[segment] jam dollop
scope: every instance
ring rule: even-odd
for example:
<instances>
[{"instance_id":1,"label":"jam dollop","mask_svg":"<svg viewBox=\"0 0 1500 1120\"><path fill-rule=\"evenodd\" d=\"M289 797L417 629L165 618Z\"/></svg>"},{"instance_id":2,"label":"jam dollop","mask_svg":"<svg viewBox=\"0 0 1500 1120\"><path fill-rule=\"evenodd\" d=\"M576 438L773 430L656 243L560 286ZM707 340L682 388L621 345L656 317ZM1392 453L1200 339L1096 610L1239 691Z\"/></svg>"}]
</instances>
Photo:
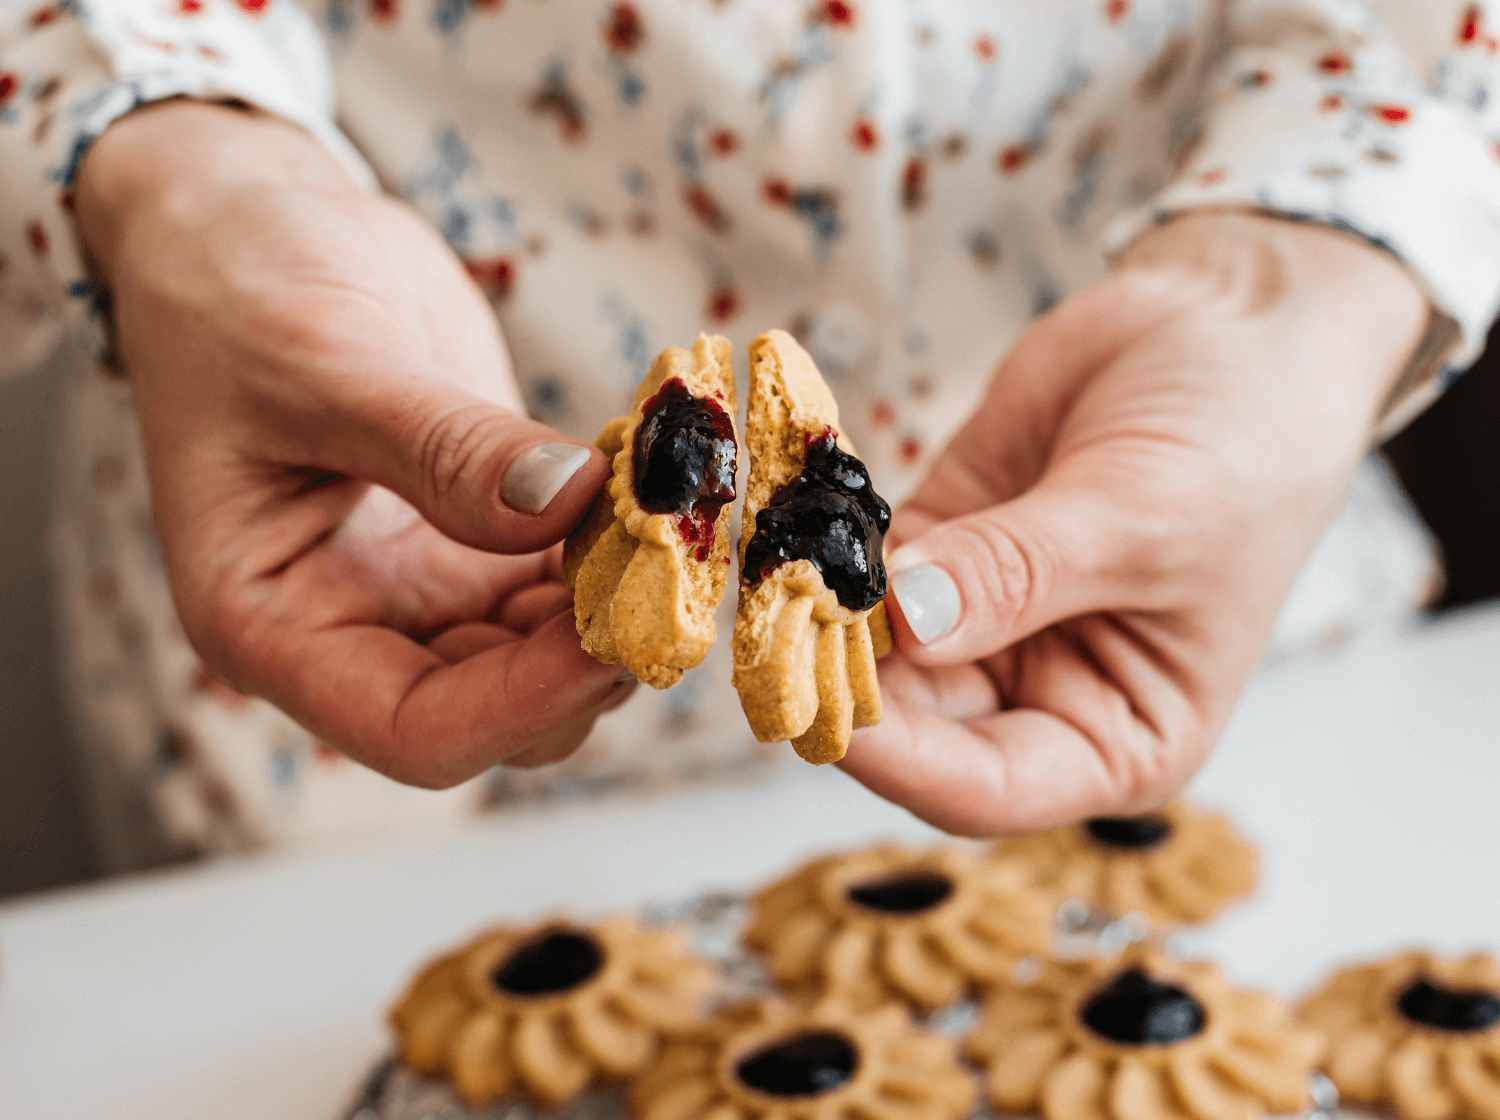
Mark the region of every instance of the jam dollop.
<instances>
[{"instance_id":1,"label":"jam dollop","mask_svg":"<svg viewBox=\"0 0 1500 1120\"><path fill-rule=\"evenodd\" d=\"M1411 1021L1425 1026L1447 1031L1467 1033L1487 1030L1500 1021L1500 995L1483 989L1451 989L1426 978L1419 978L1402 992L1397 1001L1400 1012Z\"/></svg>"},{"instance_id":2,"label":"jam dollop","mask_svg":"<svg viewBox=\"0 0 1500 1120\"><path fill-rule=\"evenodd\" d=\"M848 897L854 902L869 909L891 914L915 914L933 908L948 899L953 891L953 883L947 876L934 872L916 872L893 875L852 885L847 891Z\"/></svg>"},{"instance_id":3,"label":"jam dollop","mask_svg":"<svg viewBox=\"0 0 1500 1120\"><path fill-rule=\"evenodd\" d=\"M1095 840L1110 847L1129 850L1147 850L1160 845L1171 835L1172 829L1169 821L1157 816L1141 816L1143 817L1096 818L1085 821L1085 827Z\"/></svg>"},{"instance_id":4,"label":"jam dollop","mask_svg":"<svg viewBox=\"0 0 1500 1120\"><path fill-rule=\"evenodd\" d=\"M778 566L799 559L809 559L842 605L853 611L867 610L886 597L887 575L882 554L883 537L890 524L890 507L873 489L867 469L859 459L840 450L831 429L807 441L803 468L796 480L781 489L757 515L754 535L746 549L743 575L751 585L759 582Z\"/></svg>"},{"instance_id":5,"label":"jam dollop","mask_svg":"<svg viewBox=\"0 0 1500 1120\"><path fill-rule=\"evenodd\" d=\"M635 433L633 452L633 483L638 503L645 512L675 514L684 540L698 545L696 559L706 561L714 544L714 523L723 505L734 500L736 493L737 449L732 421L717 399L695 397L678 378L671 378L642 405L643 418Z\"/></svg>"},{"instance_id":6,"label":"jam dollop","mask_svg":"<svg viewBox=\"0 0 1500 1120\"><path fill-rule=\"evenodd\" d=\"M859 1067L859 1055L853 1043L843 1034L833 1031L813 1031L799 1034L772 1043L743 1058L736 1066L736 1074L740 1081L751 1088L773 1096L796 1097L809 1096L831 1091L846 1083Z\"/></svg>"},{"instance_id":7,"label":"jam dollop","mask_svg":"<svg viewBox=\"0 0 1500 1120\"><path fill-rule=\"evenodd\" d=\"M604 960L603 950L593 938L584 933L570 930L552 930L524 943L512 952L495 970L491 978L494 985L503 992L514 995L539 996L562 992L586 982L596 974Z\"/></svg>"},{"instance_id":8,"label":"jam dollop","mask_svg":"<svg viewBox=\"0 0 1500 1120\"><path fill-rule=\"evenodd\" d=\"M1156 980L1139 969L1131 969L1121 973L1094 994L1082 1008L1082 1018L1093 1031L1107 1039L1122 1044L1166 1044L1181 1041L1200 1033L1206 1024L1206 1014L1196 999L1182 988Z\"/></svg>"}]
</instances>

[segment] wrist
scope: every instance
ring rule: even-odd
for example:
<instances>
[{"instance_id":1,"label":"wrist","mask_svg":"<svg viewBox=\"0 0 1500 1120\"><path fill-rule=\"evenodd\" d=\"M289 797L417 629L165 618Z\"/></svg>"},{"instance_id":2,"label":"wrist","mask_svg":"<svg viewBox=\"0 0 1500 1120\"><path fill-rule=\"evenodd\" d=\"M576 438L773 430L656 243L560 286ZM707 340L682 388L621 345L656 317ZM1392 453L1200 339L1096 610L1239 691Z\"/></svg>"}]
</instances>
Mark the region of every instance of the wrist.
<instances>
[{"instance_id":1,"label":"wrist","mask_svg":"<svg viewBox=\"0 0 1500 1120\"><path fill-rule=\"evenodd\" d=\"M1406 268L1392 255L1357 236L1325 226L1239 211L1218 210L1187 213L1141 237L1118 261L1118 269L1173 274L1176 283L1194 294L1185 301L1184 314L1212 314L1262 329L1313 361L1327 357L1318 376L1345 401L1367 403L1372 427L1408 373L1435 316L1425 294Z\"/></svg>"},{"instance_id":2,"label":"wrist","mask_svg":"<svg viewBox=\"0 0 1500 1120\"><path fill-rule=\"evenodd\" d=\"M298 126L274 117L221 104L176 99L146 106L113 123L91 147L80 168L75 194L77 219L82 240L108 279L114 275L116 258L132 222L143 216L178 215L182 227L194 227L192 215L202 213L217 195L244 189L290 187L326 190L352 189L356 186L348 173L317 139Z\"/></svg>"}]
</instances>

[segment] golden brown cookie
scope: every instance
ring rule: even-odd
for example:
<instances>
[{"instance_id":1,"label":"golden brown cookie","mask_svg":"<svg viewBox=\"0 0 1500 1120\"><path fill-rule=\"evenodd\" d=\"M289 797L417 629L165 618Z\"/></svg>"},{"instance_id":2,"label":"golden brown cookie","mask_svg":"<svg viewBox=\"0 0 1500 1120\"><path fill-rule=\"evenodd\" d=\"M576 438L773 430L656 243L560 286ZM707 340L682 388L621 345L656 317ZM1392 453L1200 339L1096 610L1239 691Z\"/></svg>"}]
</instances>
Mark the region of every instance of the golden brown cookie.
<instances>
[{"instance_id":1,"label":"golden brown cookie","mask_svg":"<svg viewBox=\"0 0 1500 1120\"><path fill-rule=\"evenodd\" d=\"M772 976L794 992L833 992L857 1008L900 999L921 1008L937 1008L974 987L1006 977L1019 959L1047 953L1051 934L1051 900L1032 891L1020 869L981 859L957 847L918 852L890 846L816 859L756 896L744 939L750 947L766 954Z\"/></svg>"},{"instance_id":2,"label":"golden brown cookie","mask_svg":"<svg viewBox=\"0 0 1500 1120\"><path fill-rule=\"evenodd\" d=\"M1300 1016L1329 1036L1329 1052L1323 1068L1346 1101L1360 1104L1392 1106L1407 1120L1500 1120L1500 968L1493 957L1479 954L1460 959L1441 959L1422 952L1409 952L1381 962L1342 969L1300 1005Z\"/></svg>"},{"instance_id":3,"label":"golden brown cookie","mask_svg":"<svg viewBox=\"0 0 1500 1120\"><path fill-rule=\"evenodd\" d=\"M613 474L589 515L564 545L564 578L575 593L575 617L584 650L604 664L624 664L636 677L655 688L666 689L703 659L716 637L714 614L724 592L729 570L729 527L737 466L735 383L730 343L723 336L700 336L691 351L673 347L661 352L637 391L633 411L608 423L595 444L612 460Z\"/></svg>"},{"instance_id":4,"label":"golden brown cookie","mask_svg":"<svg viewBox=\"0 0 1500 1120\"><path fill-rule=\"evenodd\" d=\"M903 1009L893 1006L859 1014L831 1002L809 1006L762 999L732 1004L705 1024L666 1043L657 1062L632 1084L629 1107L635 1120L885 1120L956 1120L969 1114L976 1096L974 1082L956 1063L953 1042L916 1029Z\"/></svg>"},{"instance_id":5,"label":"golden brown cookie","mask_svg":"<svg viewBox=\"0 0 1500 1120\"><path fill-rule=\"evenodd\" d=\"M1307 1080L1323 1048L1321 1034L1294 1021L1289 1009L1273 996L1231 988L1212 964L1169 960L1156 951L1137 947L1116 958L1047 963L1033 982L1002 981L990 991L981 1023L967 1043L968 1054L987 1071L989 1099L1001 1111L1039 1113L1048 1120L1246 1120L1298 1111L1307 1102Z\"/></svg>"},{"instance_id":6,"label":"golden brown cookie","mask_svg":"<svg viewBox=\"0 0 1500 1120\"><path fill-rule=\"evenodd\" d=\"M1043 832L1001 840L992 850L993 858L1018 861L1029 868L1039 886L1054 892L1056 898L1081 897L1117 914L1142 913L1158 927L1207 921L1227 904L1250 894L1256 883L1255 849L1237 836L1224 818L1175 802L1152 814L1125 818L1100 818Z\"/></svg>"},{"instance_id":7,"label":"golden brown cookie","mask_svg":"<svg viewBox=\"0 0 1500 1120\"><path fill-rule=\"evenodd\" d=\"M886 578L881 545L890 515L839 425L837 404L809 355L786 331L773 330L752 340L745 440L751 466L745 493L740 551L741 582L733 641L734 681L751 728L762 743L790 740L801 757L818 765L843 758L853 729L878 723L883 713L875 662L890 650L890 633L883 613Z\"/></svg>"},{"instance_id":8,"label":"golden brown cookie","mask_svg":"<svg viewBox=\"0 0 1500 1120\"><path fill-rule=\"evenodd\" d=\"M710 967L690 957L673 933L646 931L623 917L586 928L556 922L530 928L498 928L483 934L464 947L433 962L418 975L389 1015L405 1062L420 1073L448 1077L461 1097L474 1104L517 1090L548 1106L567 1100L595 1079L624 1077L644 1068L655 1056L663 1032L691 1023L714 979Z\"/></svg>"}]
</instances>

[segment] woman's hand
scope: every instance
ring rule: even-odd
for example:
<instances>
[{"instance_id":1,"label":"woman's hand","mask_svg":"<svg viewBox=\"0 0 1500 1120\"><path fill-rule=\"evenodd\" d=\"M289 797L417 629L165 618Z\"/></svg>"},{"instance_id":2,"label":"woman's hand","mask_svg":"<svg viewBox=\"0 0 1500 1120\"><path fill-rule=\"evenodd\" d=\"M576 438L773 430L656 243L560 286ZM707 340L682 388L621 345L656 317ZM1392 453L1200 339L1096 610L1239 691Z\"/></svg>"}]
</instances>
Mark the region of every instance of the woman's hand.
<instances>
[{"instance_id":1,"label":"woman's hand","mask_svg":"<svg viewBox=\"0 0 1500 1120\"><path fill-rule=\"evenodd\" d=\"M985 399L892 526L893 619L899 652L881 664L886 719L855 736L844 768L873 789L950 831L980 835L1046 827L1089 815L1143 811L1167 799L1197 768L1217 739L1262 652L1283 601L1308 554L1339 509L1374 426L1428 320L1426 300L1404 270L1388 255L1337 232L1240 214L1208 213L1181 218L1143 238L1111 276L1032 327L1002 364Z\"/></svg>"},{"instance_id":2,"label":"woman's hand","mask_svg":"<svg viewBox=\"0 0 1500 1120\"><path fill-rule=\"evenodd\" d=\"M265 697L354 758L406 783L445 787L500 761L536 765L576 749L597 715L624 699L630 686L581 651L554 544L582 517L608 473L604 457L524 418L492 313L451 252L416 215L392 201L363 193L315 140L293 126L221 107L178 101L142 110L111 127L84 162L77 198L79 224L112 289L119 353L135 391L159 535L181 622L205 662L238 688Z\"/></svg>"}]
</instances>

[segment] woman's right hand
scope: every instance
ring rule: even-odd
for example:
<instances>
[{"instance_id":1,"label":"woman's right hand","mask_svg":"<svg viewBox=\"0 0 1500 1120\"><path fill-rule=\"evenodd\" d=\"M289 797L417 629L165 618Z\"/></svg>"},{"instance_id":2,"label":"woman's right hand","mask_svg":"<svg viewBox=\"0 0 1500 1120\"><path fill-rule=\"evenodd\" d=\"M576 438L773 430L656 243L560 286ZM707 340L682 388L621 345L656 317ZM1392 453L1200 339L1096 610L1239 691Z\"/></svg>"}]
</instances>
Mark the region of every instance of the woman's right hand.
<instances>
[{"instance_id":1,"label":"woman's right hand","mask_svg":"<svg viewBox=\"0 0 1500 1120\"><path fill-rule=\"evenodd\" d=\"M604 456L525 418L492 313L449 249L417 215L390 199L364 194L315 138L284 122L214 105L175 100L140 110L112 126L84 159L76 210L84 238L111 288L119 356L134 388L159 535L181 623L207 664L241 690L265 697L348 755L402 782L441 788L500 762L540 765L577 748L599 714L625 699L631 684L581 651L554 544L582 517L609 473Z\"/></svg>"}]
</instances>

